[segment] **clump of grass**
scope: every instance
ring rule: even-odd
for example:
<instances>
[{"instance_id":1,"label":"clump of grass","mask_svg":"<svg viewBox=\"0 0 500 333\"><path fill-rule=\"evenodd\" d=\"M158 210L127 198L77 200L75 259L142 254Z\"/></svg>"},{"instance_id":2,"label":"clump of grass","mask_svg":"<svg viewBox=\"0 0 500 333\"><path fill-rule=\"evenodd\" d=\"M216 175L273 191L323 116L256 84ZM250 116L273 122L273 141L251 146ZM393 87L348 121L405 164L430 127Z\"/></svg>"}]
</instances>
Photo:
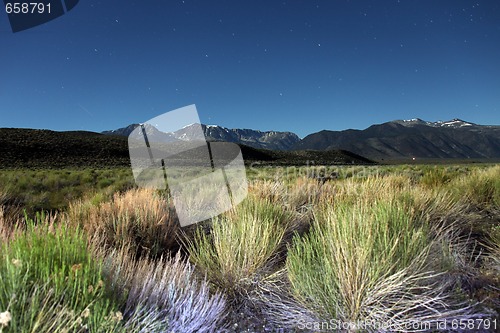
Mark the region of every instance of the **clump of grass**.
<instances>
[{"instance_id":1,"label":"clump of grass","mask_svg":"<svg viewBox=\"0 0 500 333\"><path fill-rule=\"evenodd\" d=\"M426 170L420 179L420 183L428 187L433 188L441 186L447 184L452 178L451 171L447 170L442 167L436 167Z\"/></svg>"},{"instance_id":2,"label":"clump of grass","mask_svg":"<svg viewBox=\"0 0 500 333\"><path fill-rule=\"evenodd\" d=\"M317 204L321 196L330 189L328 185L321 186L315 179L304 177L298 177L286 183L281 180L269 181L271 180L255 180L250 183L250 192L255 196L268 201L277 206L280 206L287 210L296 212L303 215L305 220L310 218L309 214L313 205Z\"/></svg>"},{"instance_id":3,"label":"clump of grass","mask_svg":"<svg viewBox=\"0 0 500 333\"><path fill-rule=\"evenodd\" d=\"M276 181L261 179L251 181L249 185L249 190L255 197L267 200L272 203L279 205L284 204L284 195L286 192L286 188L282 181Z\"/></svg>"},{"instance_id":4,"label":"clump of grass","mask_svg":"<svg viewBox=\"0 0 500 333\"><path fill-rule=\"evenodd\" d=\"M469 175L464 177L458 178L454 181L450 183L450 187L455 195L455 200L463 200L476 208L492 210L494 212L500 212L500 166L498 165L485 169L477 169Z\"/></svg>"},{"instance_id":5,"label":"clump of grass","mask_svg":"<svg viewBox=\"0 0 500 333\"><path fill-rule=\"evenodd\" d=\"M41 216L37 221L27 219L27 230L16 232L16 236L0 246L0 309L9 311L11 318L8 327L8 332L51 332L91 330L96 331L104 329L109 333L119 329L120 323L109 319L109 313L116 311L118 305L114 298L106 291L101 272L101 263L92 259L85 236L81 230L71 230L63 224L55 224L55 218Z\"/></svg>"},{"instance_id":6,"label":"clump of grass","mask_svg":"<svg viewBox=\"0 0 500 333\"><path fill-rule=\"evenodd\" d=\"M171 209L171 202L150 189L133 189L123 193L115 193L112 200L103 202L99 199L82 200L71 204L67 215L70 222L81 227L90 235L99 234L106 246L117 248L124 246L130 246L137 255L159 256L177 246L177 232L179 228L178 223Z\"/></svg>"},{"instance_id":7,"label":"clump of grass","mask_svg":"<svg viewBox=\"0 0 500 333\"><path fill-rule=\"evenodd\" d=\"M168 256L155 262L145 259L134 261L128 253L128 249L124 248L119 251L114 251L106 257L107 265L105 269L116 293L126 299L126 305L123 313L125 324L125 329L136 329L142 332L215 332L222 329L227 312L224 297L220 292L211 293L206 280L198 281L193 268L188 262L181 260L179 255L173 258Z\"/></svg>"},{"instance_id":8,"label":"clump of grass","mask_svg":"<svg viewBox=\"0 0 500 333\"><path fill-rule=\"evenodd\" d=\"M83 197L88 193L97 191L101 192L110 193L127 190L134 186L134 180L130 168L116 168L111 170L87 169L88 170L69 169L21 170L3 170L0 174L0 187L8 186L9 200L20 203L31 214L37 211L44 210L66 210L69 202ZM0 196L0 205L2 205L2 199Z\"/></svg>"},{"instance_id":9,"label":"clump of grass","mask_svg":"<svg viewBox=\"0 0 500 333\"><path fill-rule=\"evenodd\" d=\"M201 228L197 229L193 240L187 240L187 246L191 261L206 274L211 282L227 291L231 296L236 296L250 289L255 280L259 280L259 275L266 274L266 270L270 269L283 241L291 215L280 208L265 200L253 197L249 197L236 208L220 218L215 218L212 223L210 234L206 234Z\"/></svg>"},{"instance_id":10,"label":"clump of grass","mask_svg":"<svg viewBox=\"0 0 500 333\"><path fill-rule=\"evenodd\" d=\"M425 319L429 321L441 319L445 316L456 314L452 311L447 312L443 302L443 286L434 285L436 273L424 269L431 243L425 225L420 223L409 213L404 205L397 201L362 201L356 204L339 204L335 207L323 208L316 212L313 227L310 233L303 237L296 237L289 250L286 265L293 294L300 303L323 319L336 319L346 323L371 322L403 324L414 320Z\"/></svg>"}]
</instances>

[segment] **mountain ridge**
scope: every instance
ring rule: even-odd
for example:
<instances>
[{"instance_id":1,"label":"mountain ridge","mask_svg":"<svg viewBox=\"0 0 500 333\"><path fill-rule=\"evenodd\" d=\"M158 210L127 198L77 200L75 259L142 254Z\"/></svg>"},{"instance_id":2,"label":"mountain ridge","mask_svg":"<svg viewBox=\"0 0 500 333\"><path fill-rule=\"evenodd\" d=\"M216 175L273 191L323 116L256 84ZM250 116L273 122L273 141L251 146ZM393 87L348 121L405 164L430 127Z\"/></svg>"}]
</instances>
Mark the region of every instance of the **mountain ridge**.
<instances>
[{"instance_id":1,"label":"mountain ridge","mask_svg":"<svg viewBox=\"0 0 500 333\"><path fill-rule=\"evenodd\" d=\"M249 129L231 129L216 125L207 125L201 124L202 129L208 141L223 141L237 143L249 146L255 148L274 150L290 150L293 145L301 140L296 134L291 132L269 131L264 131ZM103 131L102 134L109 135L113 135L128 136L140 124L132 124L125 127L114 130ZM195 124L190 124L172 133L167 133L176 139L182 139L182 136L190 131ZM151 124L150 126L154 128Z\"/></svg>"},{"instance_id":2,"label":"mountain ridge","mask_svg":"<svg viewBox=\"0 0 500 333\"><path fill-rule=\"evenodd\" d=\"M479 158L500 158L500 126L490 125L479 125L456 118L449 121L430 122L416 118L409 120L396 120L380 124L373 125L363 130L322 131L308 135L291 149L300 149L325 150L334 149L344 149L372 159L437 158L458 158L462 159Z\"/></svg>"},{"instance_id":3,"label":"mountain ridge","mask_svg":"<svg viewBox=\"0 0 500 333\"><path fill-rule=\"evenodd\" d=\"M292 132L264 131L245 129L230 129L216 125L201 125L206 138L210 141L228 141L253 147L274 150L345 150L368 158L381 160L389 159L424 158L457 158L461 159L480 158L500 158L500 126L494 125L481 125L456 118L446 121L428 121L417 118L405 120L395 120L379 124L372 125L362 130L358 129L349 129L338 131L324 130L310 134L302 139ZM127 136L139 124L134 124L112 131L106 131L101 133ZM188 131L193 123L172 134L172 137L179 139Z\"/></svg>"}]
</instances>

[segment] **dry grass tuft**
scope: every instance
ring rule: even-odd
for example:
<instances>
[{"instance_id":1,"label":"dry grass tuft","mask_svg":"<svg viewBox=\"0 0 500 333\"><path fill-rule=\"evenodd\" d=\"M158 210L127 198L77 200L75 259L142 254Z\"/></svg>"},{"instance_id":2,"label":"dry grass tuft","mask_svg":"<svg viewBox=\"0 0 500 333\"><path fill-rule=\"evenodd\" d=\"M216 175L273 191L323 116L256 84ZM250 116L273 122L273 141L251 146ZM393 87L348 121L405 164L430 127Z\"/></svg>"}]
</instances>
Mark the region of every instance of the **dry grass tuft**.
<instances>
[{"instance_id":1,"label":"dry grass tuft","mask_svg":"<svg viewBox=\"0 0 500 333\"><path fill-rule=\"evenodd\" d=\"M88 201L81 201L70 204L67 220L72 224L81 226L90 236L97 234L107 246L117 248L128 246L138 255L159 256L168 252L173 248L177 247L177 233L179 226L169 200L162 197L152 190L144 189L133 189L121 194L116 192L111 202L102 202L95 205Z\"/></svg>"},{"instance_id":2,"label":"dry grass tuft","mask_svg":"<svg viewBox=\"0 0 500 333\"><path fill-rule=\"evenodd\" d=\"M222 328L227 313L224 296L220 292L211 293L206 280L197 281L193 267L188 263L181 260L180 256L161 258L157 261L142 259L138 261L133 260L126 249L121 249L106 256L107 265L105 269L111 281L113 290L126 300L125 308L123 314L126 328L148 332L214 332Z\"/></svg>"}]
</instances>

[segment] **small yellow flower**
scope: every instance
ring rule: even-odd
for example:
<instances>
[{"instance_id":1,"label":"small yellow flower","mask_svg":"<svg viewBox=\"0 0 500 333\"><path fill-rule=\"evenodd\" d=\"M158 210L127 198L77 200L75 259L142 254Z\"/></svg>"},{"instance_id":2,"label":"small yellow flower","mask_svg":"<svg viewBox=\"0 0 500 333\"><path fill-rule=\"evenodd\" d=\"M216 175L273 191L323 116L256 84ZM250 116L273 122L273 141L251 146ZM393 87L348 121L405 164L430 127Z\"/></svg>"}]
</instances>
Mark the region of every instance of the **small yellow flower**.
<instances>
[{"instance_id":1,"label":"small yellow flower","mask_svg":"<svg viewBox=\"0 0 500 333\"><path fill-rule=\"evenodd\" d=\"M18 268L22 266L22 261L19 259L12 259L12 261L11 261L14 266L18 267Z\"/></svg>"},{"instance_id":2,"label":"small yellow flower","mask_svg":"<svg viewBox=\"0 0 500 333\"><path fill-rule=\"evenodd\" d=\"M112 319L117 322L119 322L123 320L123 316L121 312L119 311L117 311L114 315Z\"/></svg>"},{"instance_id":3,"label":"small yellow flower","mask_svg":"<svg viewBox=\"0 0 500 333\"><path fill-rule=\"evenodd\" d=\"M93 293L94 291L94 287L91 285L89 285L88 289L88 293Z\"/></svg>"},{"instance_id":4,"label":"small yellow flower","mask_svg":"<svg viewBox=\"0 0 500 333\"><path fill-rule=\"evenodd\" d=\"M86 318L88 318L90 315L90 310L87 308L82 312L81 317Z\"/></svg>"},{"instance_id":5,"label":"small yellow flower","mask_svg":"<svg viewBox=\"0 0 500 333\"><path fill-rule=\"evenodd\" d=\"M9 311L5 311L0 313L0 325L1 327L5 327L9 325L8 324L12 319L11 315Z\"/></svg>"}]
</instances>

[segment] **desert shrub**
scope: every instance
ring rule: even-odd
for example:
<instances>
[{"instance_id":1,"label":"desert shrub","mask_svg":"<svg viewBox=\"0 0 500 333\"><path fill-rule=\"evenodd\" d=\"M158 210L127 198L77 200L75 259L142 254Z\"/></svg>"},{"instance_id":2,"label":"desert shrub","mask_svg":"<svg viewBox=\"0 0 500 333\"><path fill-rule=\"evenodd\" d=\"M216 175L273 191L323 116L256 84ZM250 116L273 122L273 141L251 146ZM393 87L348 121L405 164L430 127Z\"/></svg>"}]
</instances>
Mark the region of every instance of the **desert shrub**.
<instances>
[{"instance_id":1,"label":"desert shrub","mask_svg":"<svg viewBox=\"0 0 500 333\"><path fill-rule=\"evenodd\" d=\"M272 261L276 256L286 232L291 215L280 207L276 206L265 200L250 196L236 208L219 218L214 218L211 227L210 234L206 234L202 228L198 228L193 240L187 240L187 246L191 262L204 272L211 282L227 291L231 295L236 295L252 285L255 279L259 280L259 275L264 274L272 267Z\"/></svg>"},{"instance_id":2,"label":"desert shrub","mask_svg":"<svg viewBox=\"0 0 500 333\"><path fill-rule=\"evenodd\" d=\"M286 188L282 181L276 181L259 179L249 182L249 191L255 196L269 201L277 205L283 204L286 191Z\"/></svg>"},{"instance_id":3,"label":"desert shrub","mask_svg":"<svg viewBox=\"0 0 500 333\"><path fill-rule=\"evenodd\" d=\"M283 205L293 211L303 211L305 208L314 206L319 203L319 198L330 190L330 184L322 184L315 179L303 177L298 177L295 181L288 185Z\"/></svg>"},{"instance_id":4,"label":"desert shrub","mask_svg":"<svg viewBox=\"0 0 500 333\"><path fill-rule=\"evenodd\" d=\"M485 169L477 169L469 175L458 178L449 185L455 196L455 200L462 200L480 209L491 209L495 211L500 211L500 166L496 165Z\"/></svg>"},{"instance_id":5,"label":"desert shrub","mask_svg":"<svg viewBox=\"0 0 500 333\"><path fill-rule=\"evenodd\" d=\"M464 167L456 166L421 166L419 170L421 174L419 179L419 183L429 188L435 188L444 186L460 176L467 176L469 173L469 169Z\"/></svg>"},{"instance_id":6,"label":"desert shrub","mask_svg":"<svg viewBox=\"0 0 500 333\"><path fill-rule=\"evenodd\" d=\"M141 255L158 256L171 250L177 246L177 233L179 226L172 211L169 199L156 194L154 190L142 189L133 189L123 193L114 193L112 200L101 202L102 198L95 198L88 200L82 200L71 203L67 214L69 223L80 226L90 235L99 234L106 246L120 248L125 245L130 246L136 254Z\"/></svg>"},{"instance_id":7,"label":"desert shrub","mask_svg":"<svg viewBox=\"0 0 500 333\"><path fill-rule=\"evenodd\" d=\"M124 248L105 255L106 266L105 271L111 283L116 294L125 299L126 304L123 313L125 327L127 331L131 329L143 332L214 332L222 330L227 312L225 299L221 293L217 292L211 293L206 280L198 281L193 267L187 262L182 260L179 255L173 257L167 256L156 261L145 259L137 261L133 260L127 249Z\"/></svg>"},{"instance_id":8,"label":"desert shrub","mask_svg":"<svg viewBox=\"0 0 500 333\"><path fill-rule=\"evenodd\" d=\"M34 170L5 170L0 173L0 189L8 189L10 201L15 201L23 205L26 210L31 214L38 210L67 210L68 202L74 200L85 197L88 193L92 193L98 191L106 191L110 192L121 191L134 187L134 181L130 169L122 168L118 168L110 170L100 170L56 169Z\"/></svg>"},{"instance_id":9,"label":"desert shrub","mask_svg":"<svg viewBox=\"0 0 500 333\"><path fill-rule=\"evenodd\" d=\"M110 314L117 309L117 303L106 289L101 272L101 262L93 260L87 247L87 240L81 230L70 229L63 224L57 225L54 220L42 215L38 221L27 220L27 229L0 246L0 311L9 311L11 319L5 331L10 332L58 332L67 331L112 332L118 330L120 323L111 319Z\"/></svg>"},{"instance_id":10,"label":"desert shrub","mask_svg":"<svg viewBox=\"0 0 500 333\"><path fill-rule=\"evenodd\" d=\"M441 186L449 182L452 178L451 173L446 170L442 167L435 167L428 170L424 172L424 173L420 179L420 183L428 187L432 188Z\"/></svg>"},{"instance_id":11,"label":"desert shrub","mask_svg":"<svg viewBox=\"0 0 500 333\"><path fill-rule=\"evenodd\" d=\"M102 189L108 187L113 184L113 181L110 179L109 179L103 178L105 179L100 179L97 184L98 188Z\"/></svg>"},{"instance_id":12,"label":"desert shrub","mask_svg":"<svg viewBox=\"0 0 500 333\"><path fill-rule=\"evenodd\" d=\"M301 212L305 212L314 205L317 204L321 195L328 191L329 187L328 185L322 185L314 179L303 177L298 177L292 180L291 180L286 183L281 180L269 181L271 180L258 180L252 181L249 185L249 191L255 196L266 200L275 205L280 206L289 211Z\"/></svg>"},{"instance_id":13,"label":"desert shrub","mask_svg":"<svg viewBox=\"0 0 500 333\"><path fill-rule=\"evenodd\" d=\"M288 253L286 266L293 294L301 304L325 320L336 319L345 323L368 322L403 324L421 318L431 321L456 314L452 311L447 312L443 302L445 286L436 285L436 273L424 269L432 242L429 238L426 226L418 222L406 206L398 201L363 201L356 204L340 204L334 207L323 208L315 213L315 220L311 233L302 237L296 237Z\"/></svg>"},{"instance_id":14,"label":"desert shrub","mask_svg":"<svg viewBox=\"0 0 500 333\"><path fill-rule=\"evenodd\" d=\"M382 176L376 175L361 179L350 178L328 183L323 186L324 190L320 192L319 197L316 201L319 206L332 206L338 204L354 204L362 200L371 201L382 200L391 200L396 196L401 195L409 191L413 186L410 180L403 176L397 175Z\"/></svg>"}]
</instances>

